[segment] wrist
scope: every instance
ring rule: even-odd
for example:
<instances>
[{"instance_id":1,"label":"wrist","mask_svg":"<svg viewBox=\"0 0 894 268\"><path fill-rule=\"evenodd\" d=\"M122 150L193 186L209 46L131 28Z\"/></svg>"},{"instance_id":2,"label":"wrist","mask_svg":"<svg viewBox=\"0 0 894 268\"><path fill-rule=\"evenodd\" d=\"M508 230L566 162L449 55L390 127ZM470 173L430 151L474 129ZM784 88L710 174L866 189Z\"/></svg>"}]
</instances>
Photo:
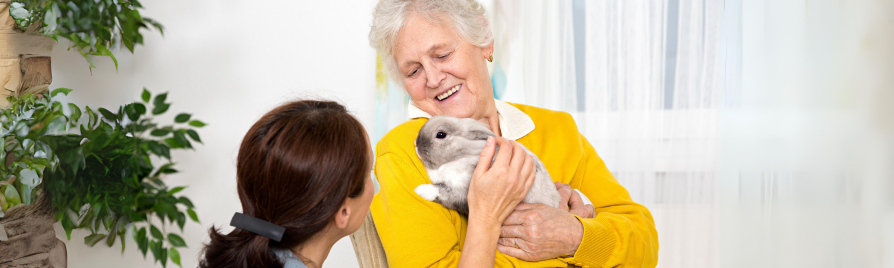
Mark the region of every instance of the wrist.
<instances>
[{"instance_id":1,"label":"wrist","mask_svg":"<svg viewBox=\"0 0 894 268\"><path fill-rule=\"evenodd\" d=\"M469 226L475 225L479 227L489 227L486 229L495 229L499 230L502 225L502 221L493 215L486 213L482 213L474 208L470 208L468 219Z\"/></svg>"},{"instance_id":2,"label":"wrist","mask_svg":"<svg viewBox=\"0 0 894 268\"><path fill-rule=\"evenodd\" d=\"M573 257L581 244L584 232L583 228L583 224L580 220L578 216L572 215L575 223L571 231L571 244L570 242L571 247L563 254L567 257Z\"/></svg>"}]
</instances>

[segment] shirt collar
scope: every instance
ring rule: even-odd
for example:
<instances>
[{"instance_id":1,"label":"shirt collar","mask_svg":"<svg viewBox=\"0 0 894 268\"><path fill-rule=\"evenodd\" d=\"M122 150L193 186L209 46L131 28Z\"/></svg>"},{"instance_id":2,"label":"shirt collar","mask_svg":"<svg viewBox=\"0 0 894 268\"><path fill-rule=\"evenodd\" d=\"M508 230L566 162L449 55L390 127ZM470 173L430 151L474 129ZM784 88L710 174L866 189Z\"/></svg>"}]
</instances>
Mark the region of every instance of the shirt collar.
<instances>
[{"instance_id":1,"label":"shirt collar","mask_svg":"<svg viewBox=\"0 0 894 268\"><path fill-rule=\"evenodd\" d=\"M514 106L499 100L495 100L495 105L499 118L500 130L503 137L510 140L518 140L534 130L535 126L533 120L526 114ZM431 118L431 115L423 111L419 108L411 101L409 101L408 108L408 119L421 118Z\"/></svg>"}]
</instances>

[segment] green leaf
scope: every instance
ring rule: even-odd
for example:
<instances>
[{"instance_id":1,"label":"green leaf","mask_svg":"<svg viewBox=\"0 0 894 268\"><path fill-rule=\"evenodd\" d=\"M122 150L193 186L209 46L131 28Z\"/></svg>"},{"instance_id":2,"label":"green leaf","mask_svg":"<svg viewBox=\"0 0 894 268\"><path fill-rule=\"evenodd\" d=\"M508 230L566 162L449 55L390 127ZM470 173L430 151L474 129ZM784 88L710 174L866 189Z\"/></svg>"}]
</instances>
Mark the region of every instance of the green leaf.
<instances>
[{"instance_id":1,"label":"green leaf","mask_svg":"<svg viewBox=\"0 0 894 268\"><path fill-rule=\"evenodd\" d=\"M175 123L184 123L190 120L191 114L184 113L180 113L174 118Z\"/></svg>"},{"instance_id":2,"label":"green leaf","mask_svg":"<svg viewBox=\"0 0 894 268\"><path fill-rule=\"evenodd\" d=\"M195 222L197 223L201 223L200 222L197 216L196 212L194 212L194 210L188 207L187 212L190 218L191 219Z\"/></svg>"},{"instance_id":3,"label":"green leaf","mask_svg":"<svg viewBox=\"0 0 894 268\"><path fill-rule=\"evenodd\" d=\"M168 192L168 195L174 195L174 194L179 192L185 189L187 187L183 186L179 186L174 188Z\"/></svg>"},{"instance_id":4,"label":"green leaf","mask_svg":"<svg viewBox=\"0 0 894 268\"><path fill-rule=\"evenodd\" d=\"M67 94L72 91L72 89L66 88L56 88L58 89L54 89L51 93L51 97L55 97L57 94L61 93L65 95L69 95Z\"/></svg>"},{"instance_id":5,"label":"green leaf","mask_svg":"<svg viewBox=\"0 0 894 268\"><path fill-rule=\"evenodd\" d=\"M152 236L156 238L156 239L163 240L164 238L160 230L153 225L150 225L151 232Z\"/></svg>"},{"instance_id":6,"label":"green leaf","mask_svg":"<svg viewBox=\"0 0 894 268\"><path fill-rule=\"evenodd\" d=\"M181 232L183 232L183 229L186 221L186 217L184 213L179 211L178 210L176 219L179 229L180 227Z\"/></svg>"},{"instance_id":7,"label":"green leaf","mask_svg":"<svg viewBox=\"0 0 894 268\"><path fill-rule=\"evenodd\" d=\"M167 201L163 201L159 200L161 202L157 202L154 206L153 209L157 212L157 216L163 221L165 219L165 215L170 215L171 211L176 211L176 206L175 208L174 203L171 203ZM172 221L175 219L169 219Z\"/></svg>"},{"instance_id":8,"label":"green leaf","mask_svg":"<svg viewBox=\"0 0 894 268\"><path fill-rule=\"evenodd\" d=\"M170 105L162 103L163 104L155 104L155 107L154 107L152 112L154 115L158 115L163 113L167 111ZM157 97L156 98L157 100Z\"/></svg>"},{"instance_id":9,"label":"green leaf","mask_svg":"<svg viewBox=\"0 0 894 268\"><path fill-rule=\"evenodd\" d=\"M112 221L116 221L118 219L111 215L108 215L102 219L103 225L104 225L106 230L111 230L112 226L115 223Z\"/></svg>"},{"instance_id":10,"label":"green leaf","mask_svg":"<svg viewBox=\"0 0 894 268\"><path fill-rule=\"evenodd\" d=\"M189 129L186 131L188 136L193 140L197 142L202 143L197 132L191 129Z\"/></svg>"},{"instance_id":11,"label":"green leaf","mask_svg":"<svg viewBox=\"0 0 894 268\"><path fill-rule=\"evenodd\" d=\"M90 209L88 209L81 220L80 224L76 227L79 228L84 228L90 226L91 223L93 223L92 220L94 219L94 215L95 214L91 213L92 208Z\"/></svg>"},{"instance_id":12,"label":"green leaf","mask_svg":"<svg viewBox=\"0 0 894 268\"><path fill-rule=\"evenodd\" d=\"M154 259L156 262L160 260L161 254L161 240L151 240L149 243L149 247L153 255Z\"/></svg>"},{"instance_id":13,"label":"green leaf","mask_svg":"<svg viewBox=\"0 0 894 268\"><path fill-rule=\"evenodd\" d=\"M114 218L111 224L107 225L107 229L109 232L109 239L107 239L107 246L110 247L114 244L116 234L118 230L117 229L118 222L120 218L111 215L108 217Z\"/></svg>"},{"instance_id":14,"label":"green leaf","mask_svg":"<svg viewBox=\"0 0 894 268\"><path fill-rule=\"evenodd\" d=\"M158 137L160 137L168 135L171 131L166 129L155 129L150 132L150 135Z\"/></svg>"},{"instance_id":15,"label":"green leaf","mask_svg":"<svg viewBox=\"0 0 894 268\"><path fill-rule=\"evenodd\" d=\"M145 227L142 227L138 230L140 231L135 232L135 240L144 240L148 239L146 229Z\"/></svg>"},{"instance_id":16,"label":"green leaf","mask_svg":"<svg viewBox=\"0 0 894 268\"><path fill-rule=\"evenodd\" d=\"M94 216L98 218L101 218L107 214L107 208L105 203L97 202L91 206L93 209L95 215Z\"/></svg>"},{"instance_id":17,"label":"green leaf","mask_svg":"<svg viewBox=\"0 0 894 268\"><path fill-rule=\"evenodd\" d=\"M118 116L110 111L104 108L99 108L98 110L106 120L113 122L115 122L118 120Z\"/></svg>"},{"instance_id":18,"label":"green leaf","mask_svg":"<svg viewBox=\"0 0 894 268\"><path fill-rule=\"evenodd\" d=\"M73 124L77 122L82 114L80 108L76 105L72 103L68 103L71 113L70 120Z\"/></svg>"},{"instance_id":19,"label":"green leaf","mask_svg":"<svg viewBox=\"0 0 894 268\"><path fill-rule=\"evenodd\" d=\"M174 140L179 144L187 148L191 148L191 144L190 143L187 139L185 133L185 131L179 130L173 132Z\"/></svg>"},{"instance_id":20,"label":"green leaf","mask_svg":"<svg viewBox=\"0 0 894 268\"><path fill-rule=\"evenodd\" d=\"M85 112L88 116L88 127L93 128L97 120L96 115L91 109L89 106L85 106Z\"/></svg>"},{"instance_id":21,"label":"green leaf","mask_svg":"<svg viewBox=\"0 0 894 268\"><path fill-rule=\"evenodd\" d=\"M171 159L171 148L168 148L170 147L159 144L158 143L158 147L161 152L161 155L159 156L163 156L168 159L169 162Z\"/></svg>"},{"instance_id":22,"label":"green leaf","mask_svg":"<svg viewBox=\"0 0 894 268\"><path fill-rule=\"evenodd\" d=\"M155 21L148 18L144 18L143 20L147 22L151 25L157 30L158 30L161 35L164 36L164 28L160 23L156 22Z\"/></svg>"},{"instance_id":23,"label":"green leaf","mask_svg":"<svg viewBox=\"0 0 894 268\"><path fill-rule=\"evenodd\" d=\"M139 231L135 232L134 237L134 238L138 245L138 247L142 253L145 259L147 251L149 247L149 240L146 233L146 229L145 227L141 227Z\"/></svg>"},{"instance_id":24,"label":"green leaf","mask_svg":"<svg viewBox=\"0 0 894 268\"><path fill-rule=\"evenodd\" d=\"M187 197L181 196L182 197L178 198L177 202L182 204L188 207L188 208L192 208L194 207L192 203Z\"/></svg>"},{"instance_id":25,"label":"green leaf","mask_svg":"<svg viewBox=\"0 0 894 268\"><path fill-rule=\"evenodd\" d=\"M193 120L189 122L189 125L195 127L204 127L206 124L198 120Z\"/></svg>"},{"instance_id":26,"label":"green leaf","mask_svg":"<svg viewBox=\"0 0 894 268\"><path fill-rule=\"evenodd\" d=\"M173 170L174 169L170 168L176 164L172 162L163 165L154 173L150 176L153 177L157 177L159 174L164 173L166 174L171 173L167 171L169 170ZM167 194L171 195L174 193L169 193ZM176 202L176 200L173 200L173 202ZM176 170L173 171L176 172Z\"/></svg>"},{"instance_id":27,"label":"green leaf","mask_svg":"<svg viewBox=\"0 0 894 268\"><path fill-rule=\"evenodd\" d=\"M71 234L72 230L76 228L75 224L73 223L68 215L68 214L63 211L63 217L61 221L61 224L66 233L67 239L71 241Z\"/></svg>"},{"instance_id":28,"label":"green leaf","mask_svg":"<svg viewBox=\"0 0 894 268\"><path fill-rule=\"evenodd\" d=\"M157 106L164 104L165 101L167 96L167 92L157 95L153 101L153 103L156 107Z\"/></svg>"},{"instance_id":29,"label":"green leaf","mask_svg":"<svg viewBox=\"0 0 894 268\"><path fill-rule=\"evenodd\" d=\"M115 65L116 71L118 70L118 64L117 60L111 51L103 45L101 44L96 44L95 47L98 55L105 55L110 57L113 61Z\"/></svg>"},{"instance_id":30,"label":"green leaf","mask_svg":"<svg viewBox=\"0 0 894 268\"><path fill-rule=\"evenodd\" d=\"M144 86L141 97L144 103L149 103L149 102L151 98L151 94Z\"/></svg>"},{"instance_id":31,"label":"green leaf","mask_svg":"<svg viewBox=\"0 0 894 268\"><path fill-rule=\"evenodd\" d=\"M181 267L182 267L180 260L180 255L178 251L174 248L170 248L169 250L169 254L172 262L176 264Z\"/></svg>"},{"instance_id":32,"label":"green leaf","mask_svg":"<svg viewBox=\"0 0 894 268\"><path fill-rule=\"evenodd\" d=\"M109 234L108 238L106 239L106 243L108 247L112 247L114 244L117 237L118 232L113 227L113 229Z\"/></svg>"},{"instance_id":33,"label":"green leaf","mask_svg":"<svg viewBox=\"0 0 894 268\"><path fill-rule=\"evenodd\" d=\"M126 243L125 242L125 238L126 230L122 229L118 235L121 245L121 254L123 255L125 248Z\"/></svg>"},{"instance_id":34,"label":"green leaf","mask_svg":"<svg viewBox=\"0 0 894 268\"><path fill-rule=\"evenodd\" d=\"M141 103L136 103L136 102L132 104L137 114L141 115L145 115L146 111L147 111L145 105Z\"/></svg>"},{"instance_id":35,"label":"green leaf","mask_svg":"<svg viewBox=\"0 0 894 268\"><path fill-rule=\"evenodd\" d=\"M160 260L162 264L163 267L166 267L167 259L167 250L163 247L161 247L160 250L161 255ZM159 244L160 246L160 243Z\"/></svg>"},{"instance_id":36,"label":"green leaf","mask_svg":"<svg viewBox=\"0 0 894 268\"><path fill-rule=\"evenodd\" d=\"M94 220L94 225L92 227L93 229L91 230L99 230L100 226L103 222L102 217L97 217L97 220Z\"/></svg>"},{"instance_id":37,"label":"green leaf","mask_svg":"<svg viewBox=\"0 0 894 268\"><path fill-rule=\"evenodd\" d=\"M136 109L134 106L135 103L131 103L124 106L124 112L127 116L130 121L135 122L138 120L141 115L142 114L137 113Z\"/></svg>"},{"instance_id":38,"label":"green leaf","mask_svg":"<svg viewBox=\"0 0 894 268\"><path fill-rule=\"evenodd\" d=\"M142 253L145 260L149 247L149 242L150 242L148 238L147 238L138 242L138 246Z\"/></svg>"},{"instance_id":39,"label":"green leaf","mask_svg":"<svg viewBox=\"0 0 894 268\"><path fill-rule=\"evenodd\" d=\"M86 237L85 238L85 242L84 242L86 245L93 246L107 236L106 234L93 234Z\"/></svg>"},{"instance_id":40,"label":"green leaf","mask_svg":"<svg viewBox=\"0 0 894 268\"><path fill-rule=\"evenodd\" d=\"M156 154L157 156L164 157L169 160L171 160L170 153L170 149L169 147L159 143L155 141L151 141L147 142L147 146L149 146L150 151Z\"/></svg>"},{"instance_id":41,"label":"green leaf","mask_svg":"<svg viewBox=\"0 0 894 268\"><path fill-rule=\"evenodd\" d=\"M178 148L183 148L183 145L181 145L173 138L168 138L164 139L164 142L168 144L170 147L171 148L177 149Z\"/></svg>"},{"instance_id":42,"label":"green leaf","mask_svg":"<svg viewBox=\"0 0 894 268\"><path fill-rule=\"evenodd\" d=\"M177 247L187 247L185 241L180 236L176 234L171 233L169 234L168 235L168 240L171 244L172 246Z\"/></svg>"}]
</instances>

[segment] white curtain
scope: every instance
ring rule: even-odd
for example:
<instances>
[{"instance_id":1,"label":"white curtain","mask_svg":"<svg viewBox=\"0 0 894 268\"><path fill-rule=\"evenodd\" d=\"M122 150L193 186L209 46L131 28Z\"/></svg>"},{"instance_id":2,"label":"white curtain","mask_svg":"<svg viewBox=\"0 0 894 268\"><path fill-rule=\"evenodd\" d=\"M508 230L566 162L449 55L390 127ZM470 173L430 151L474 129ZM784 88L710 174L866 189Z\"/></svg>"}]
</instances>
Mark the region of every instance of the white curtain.
<instances>
[{"instance_id":1,"label":"white curtain","mask_svg":"<svg viewBox=\"0 0 894 268\"><path fill-rule=\"evenodd\" d=\"M647 206L653 214L660 241L659 267L717 267L718 233L716 190L716 158L720 84L719 31L721 5L716 1L689 0L643 1L496 1L493 19L497 36L494 69L505 69L507 84L502 99L572 113L582 133L588 138L614 175L630 192L635 201Z\"/></svg>"},{"instance_id":2,"label":"white curtain","mask_svg":"<svg viewBox=\"0 0 894 268\"><path fill-rule=\"evenodd\" d=\"M659 235L659 267L894 267L894 103L894 1L666 0L483 0L495 30L495 60L489 66L497 99L569 112L618 180L629 190L633 199L651 209ZM401 104L390 104L386 110L401 111Z\"/></svg>"},{"instance_id":3,"label":"white curtain","mask_svg":"<svg viewBox=\"0 0 894 268\"><path fill-rule=\"evenodd\" d=\"M718 200L720 204L720 267L894 267L894 136L894 27L894 1L850 1L820 0L814 1L726 0L722 20L723 96L718 128L719 144Z\"/></svg>"}]
</instances>

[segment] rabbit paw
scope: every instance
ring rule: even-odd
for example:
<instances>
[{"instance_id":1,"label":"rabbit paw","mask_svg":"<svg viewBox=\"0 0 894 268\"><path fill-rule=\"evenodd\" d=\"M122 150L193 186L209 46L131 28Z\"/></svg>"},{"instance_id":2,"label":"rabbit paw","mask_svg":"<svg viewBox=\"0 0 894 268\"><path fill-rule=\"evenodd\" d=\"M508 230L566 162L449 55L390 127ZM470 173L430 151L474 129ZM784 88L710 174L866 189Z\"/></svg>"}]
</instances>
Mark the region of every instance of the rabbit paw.
<instances>
[{"instance_id":1,"label":"rabbit paw","mask_svg":"<svg viewBox=\"0 0 894 268\"><path fill-rule=\"evenodd\" d=\"M429 201L433 201L438 197L439 193L439 189L433 185L431 184L424 184L417 186L414 190L418 195L425 199Z\"/></svg>"}]
</instances>

